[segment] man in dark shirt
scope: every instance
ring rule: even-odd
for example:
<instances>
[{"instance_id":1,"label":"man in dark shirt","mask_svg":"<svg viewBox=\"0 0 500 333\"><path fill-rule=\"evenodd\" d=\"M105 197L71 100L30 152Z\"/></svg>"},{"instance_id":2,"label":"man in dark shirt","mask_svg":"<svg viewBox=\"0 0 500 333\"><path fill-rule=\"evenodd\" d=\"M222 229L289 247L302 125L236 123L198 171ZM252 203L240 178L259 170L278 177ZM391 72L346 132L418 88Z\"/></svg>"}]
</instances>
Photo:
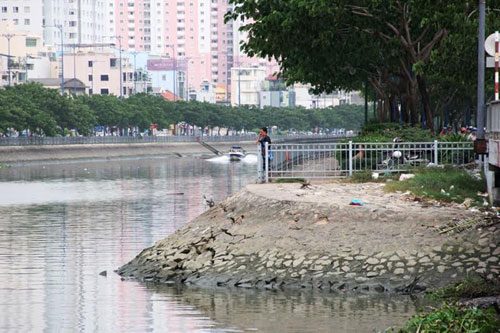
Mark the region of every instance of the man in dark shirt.
<instances>
[{"instance_id":1,"label":"man in dark shirt","mask_svg":"<svg viewBox=\"0 0 500 333\"><path fill-rule=\"evenodd\" d=\"M271 140L267 133L268 133L267 129L266 127L262 127L259 132L259 137L256 143L260 143L261 147L261 152L263 160L264 162L265 158L265 144L267 141L268 145L268 156L269 158L270 150ZM263 163L263 170L265 170L265 163ZM268 162L269 164L269 160L268 158Z\"/></svg>"}]
</instances>

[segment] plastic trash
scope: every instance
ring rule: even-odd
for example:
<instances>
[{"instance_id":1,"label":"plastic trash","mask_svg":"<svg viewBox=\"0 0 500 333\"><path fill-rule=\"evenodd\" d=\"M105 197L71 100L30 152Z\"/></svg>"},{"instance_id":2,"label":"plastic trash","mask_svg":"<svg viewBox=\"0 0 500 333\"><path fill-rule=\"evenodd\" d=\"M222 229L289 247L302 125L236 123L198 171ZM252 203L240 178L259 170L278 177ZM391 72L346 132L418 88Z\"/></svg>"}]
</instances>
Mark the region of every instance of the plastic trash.
<instances>
[{"instance_id":1,"label":"plastic trash","mask_svg":"<svg viewBox=\"0 0 500 333\"><path fill-rule=\"evenodd\" d=\"M363 206L363 202L359 199L352 199L349 205L359 206Z\"/></svg>"}]
</instances>

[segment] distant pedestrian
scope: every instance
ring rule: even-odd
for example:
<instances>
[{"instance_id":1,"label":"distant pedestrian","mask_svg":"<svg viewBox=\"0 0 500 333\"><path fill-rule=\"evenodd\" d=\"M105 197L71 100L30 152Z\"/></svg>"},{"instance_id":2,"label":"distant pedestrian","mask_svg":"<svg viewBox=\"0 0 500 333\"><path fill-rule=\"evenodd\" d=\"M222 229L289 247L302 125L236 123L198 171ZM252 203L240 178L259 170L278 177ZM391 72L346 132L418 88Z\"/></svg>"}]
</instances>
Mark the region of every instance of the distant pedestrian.
<instances>
[{"instance_id":1,"label":"distant pedestrian","mask_svg":"<svg viewBox=\"0 0 500 333\"><path fill-rule=\"evenodd\" d=\"M262 127L259 131L259 137L257 141L255 143L260 144L261 148L262 160L265 161L265 144L267 141L268 145L268 158L270 154L270 150L271 140L269 136L268 137L268 132L267 127ZM265 171L265 163L263 163L263 168ZM269 157L268 159L268 164L269 162Z\"/></svg>"}]
</instances>

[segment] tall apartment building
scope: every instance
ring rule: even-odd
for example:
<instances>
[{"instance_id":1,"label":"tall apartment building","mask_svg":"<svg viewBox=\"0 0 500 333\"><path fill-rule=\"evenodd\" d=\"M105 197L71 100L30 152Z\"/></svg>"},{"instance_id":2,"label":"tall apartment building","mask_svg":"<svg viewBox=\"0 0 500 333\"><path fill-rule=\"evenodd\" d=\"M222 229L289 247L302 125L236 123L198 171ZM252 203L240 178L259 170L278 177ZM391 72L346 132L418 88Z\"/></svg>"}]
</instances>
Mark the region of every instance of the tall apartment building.
<instances>
[{"instance_id":1,"label":"tall apartment building","mask_svg":"<svg viewBox=\"0 0 500 333\"><path fill-rule=\"evenodd\" d=\"M43 2L43 9L39 13L43 14L44 36L44 40L47 45L60 45L61 31L58 27L62 27L64 45L80 44L113 43L114 28L114 17L115 13L114 0L38 0L38 2Z\"/></svg>"},{"instance_id":2,"label":"tall apartment building","mask_svg":"<svg viewBox=\"0 0 500 333\"><path fill-rule=\"evenodd\" d=\"M232 66L232 54L233 50L232 35L232 24L224 24L224 15L228 8L227 0L114 0L115 12L115 23L116 35L121 37L122 45L124 49L149 52L156 56L178 59L178 63L186 63L185 68L171 68L172 71L182 71L176 77L181 78L185 88L198 89L202 82L206 81L216 85L228 86L230 79L230 74L229 70Z\"/></svg>"},{"instance_id":3,"label":"tall apartment building","mask_svg":"<svg viewBox=\"0 0 500 333\"><path fill-rule=\"evenodd\" d=\"M11 25L17 30L29 32L31 34L41 37L43 33L42 25L43 25L41 12L43 7L41 0L25 0L21 1L5 0L0 0L0 20L2 23Z\"/></svg>"}]
</instances>

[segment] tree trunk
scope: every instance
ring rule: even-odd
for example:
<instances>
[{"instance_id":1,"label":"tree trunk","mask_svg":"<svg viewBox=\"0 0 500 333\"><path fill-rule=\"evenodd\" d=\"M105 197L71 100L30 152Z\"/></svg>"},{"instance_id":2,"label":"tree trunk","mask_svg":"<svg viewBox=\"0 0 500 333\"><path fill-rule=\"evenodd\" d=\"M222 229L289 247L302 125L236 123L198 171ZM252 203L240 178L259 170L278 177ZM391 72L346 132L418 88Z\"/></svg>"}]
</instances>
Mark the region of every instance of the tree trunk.
<instances>
[{"instance_id":1,"label":"tree trunk","mask_svg":"<svg viewBox=\"0 0 500 333\"><path fill-rule=\"evenodd\" d=\"M430 96L429 96L425 80L422 76L418 75L417 76L418 87L420 92L422 104L424 111L426 122L426 126L433 134L435 130L434 127L433 118L433 114L430 103Z\"/></svg>"}]
</instances>

